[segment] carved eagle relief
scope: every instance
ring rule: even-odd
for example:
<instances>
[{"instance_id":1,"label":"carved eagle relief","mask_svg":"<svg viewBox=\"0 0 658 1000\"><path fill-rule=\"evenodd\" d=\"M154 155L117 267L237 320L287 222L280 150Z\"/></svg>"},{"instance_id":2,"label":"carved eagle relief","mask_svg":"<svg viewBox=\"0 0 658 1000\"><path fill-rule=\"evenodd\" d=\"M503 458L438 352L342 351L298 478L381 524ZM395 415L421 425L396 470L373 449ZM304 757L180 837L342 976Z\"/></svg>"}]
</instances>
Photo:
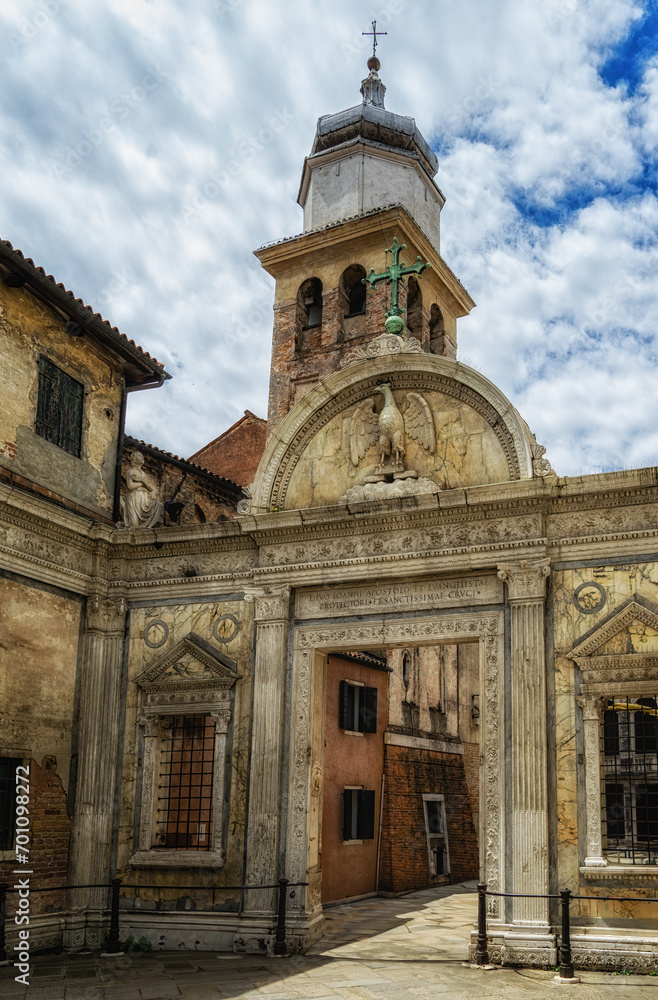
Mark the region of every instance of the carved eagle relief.
<instances>
[{"instance_id":1,"label":"carved eagle relief","mask_svg":"<svg viewBox=\"0 0 658 1000\"><path fill-rule=\"evenodd\" d=\"M384 398L384 408L378 413L375 408L376 400L371 398L360 403L353 412L350 423L350 453L352 465L357 466L372 446L377 445L379 454L378 472L382 471L388 462L396 468L403 468L406 446L405 435L415 440L430 454L434 453L436 446L436 433L431 409L426 399L417 392L408 392L399 410L389 383L384 383L376 389Z\"/></svg>"}]
</instances>

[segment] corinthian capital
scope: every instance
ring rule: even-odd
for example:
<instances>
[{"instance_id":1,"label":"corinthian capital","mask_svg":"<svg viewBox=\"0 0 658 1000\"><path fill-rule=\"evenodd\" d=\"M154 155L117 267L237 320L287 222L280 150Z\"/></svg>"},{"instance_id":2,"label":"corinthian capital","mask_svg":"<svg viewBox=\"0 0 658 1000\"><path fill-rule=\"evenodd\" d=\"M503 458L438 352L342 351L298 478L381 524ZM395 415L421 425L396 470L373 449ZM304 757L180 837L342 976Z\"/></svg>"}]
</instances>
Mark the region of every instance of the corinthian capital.
<instances>
[{"instance_id":1,"label":"corinthian capital","mask_svg":"<svg viewBox=\"0 0 658 1000\"><path fill-rule=\"evenodd\" d=\"M533 560L522 560L517 563L501 564L498 569L498 577L506 582L508 586L510 601L537 600L543 600L545 593L545 582L550 572L550 561L545 558Z\"/></svg>"},{"instance_id":2,"label":"corinthian capital","mask_svg":"<svg viewBox=\"0 0 658 1000\"><path fill-rule=\"evenodd\" d=\"M602 711L608 700L607 696L593 695L586 696L577 696L577 702L583 712L583 721L593 721L600 722Z\"/></svg>"},{"instance_id":3,"label":"corinthian capital","mask_svg":"<svg viewBox=\"0 0 658 1000\"><path fill-rule=\"evenodd\" d=\"M87 600L86 627L87 631L94 631L106 633L118 633L123 634L125 626L126 603L123 598L113 599L100 597L96 594Z\"/></svg>"},{"instance_id":4,"label":"corinthian capital","mask_svg":"<svg viewBox=\"0 0 658 1000\"><path fill-rule=\"evenodd\" d=\"M245 602L255 604L255 612L254 617L256 622L276 622L287 621L290 595L290 586L286 585L278 587L256 588L245 588Z\"/></svg>"}]
</instances>

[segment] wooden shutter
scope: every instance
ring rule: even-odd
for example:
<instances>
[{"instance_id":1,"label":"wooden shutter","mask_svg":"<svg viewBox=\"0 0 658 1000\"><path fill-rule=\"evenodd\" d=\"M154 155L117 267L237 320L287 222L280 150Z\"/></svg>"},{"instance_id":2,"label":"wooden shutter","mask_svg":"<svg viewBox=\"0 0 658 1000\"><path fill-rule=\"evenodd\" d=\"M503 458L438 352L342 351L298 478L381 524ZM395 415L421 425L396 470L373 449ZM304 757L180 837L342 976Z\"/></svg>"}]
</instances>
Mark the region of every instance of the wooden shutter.
<instances>
[{"instance_id":1,"label":"wooden shutter","mask_svg":"<svg viewBox=\"0 0 658 1000\"><path fill-rule=\"evenodd\" d=\"M363 840L374 838L375 815L375 790L359 790L358 796L357 838Z\"/></svg>"},{"instance_id":2,"label":"wooden shutter","mask_svg":"<svg viewBox=\"0 0 658 1000\"><path fill-rule=\"evenodd\" d=\"M366 687L360 689L361 695L359 717L360 715L360 730L365 733L377 733L377 688Z\"/></svg>"},{"instance_id":3,"label":"wooden shutter","mask_svg":"<svg viewBox=\"0 0 658 1000\"><path fill-rule=\"evenodd\" d=\"M350 686L347 681L340 681L339 710L339 727L343 729L352 729L352 721L349 716L349 690Z\"/></svg>"},{"instance_id":4,"label":"wooden shutter","mask_svg":"<svg viewBox=\"0 0 658 1000\"><path fill-rule=\"evenodd\" d=\"M82 384L61 371L60 376L59 441L55 442L68 452L78 457L80 456L82 424L82 410L84 389Z\"/></svg>"},{"instance_id":5,"label":"wooden shutter","mask_svg":"<svg viewBox=\"0 0 658 1000\"><path fill-rule=\"evenodd\" d=\"M57 431L57 403L59 383L59 370L44 358L39 358L39 378L36 425L36 433L47 440L56 443L55 438Z\"/></svg>"},{"instance_id":6,"label":"wooden shutter","mask_svg":"<svg viewBox=\"0 0 658 1000\"><path fill-rule=\"evenodd\" d=\"M352 789L344 789L343 794L344 817L343 822L343 840L351 840L352 814Z\"/></svg>"}]
</instances>

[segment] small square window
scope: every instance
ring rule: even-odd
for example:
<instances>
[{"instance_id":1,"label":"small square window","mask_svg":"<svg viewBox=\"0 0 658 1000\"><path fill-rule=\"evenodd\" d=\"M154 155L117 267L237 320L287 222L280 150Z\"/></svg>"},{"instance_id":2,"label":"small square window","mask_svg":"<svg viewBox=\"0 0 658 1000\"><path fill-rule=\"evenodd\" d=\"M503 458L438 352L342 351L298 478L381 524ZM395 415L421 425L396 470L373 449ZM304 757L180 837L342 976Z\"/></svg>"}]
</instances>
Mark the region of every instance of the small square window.
<instances>
[{"instance_id":1,"label":"small square window","mask_svg":"<svg viewBox=\"0 0 658 1000\"><path fill-rule=\"evenodd\" d=\"M37 434L76 457L80 457L81 447L84 386L61 370L42 356L39 360L39 381L36 423L35 429Z\"/></svg>"}]
</instances>

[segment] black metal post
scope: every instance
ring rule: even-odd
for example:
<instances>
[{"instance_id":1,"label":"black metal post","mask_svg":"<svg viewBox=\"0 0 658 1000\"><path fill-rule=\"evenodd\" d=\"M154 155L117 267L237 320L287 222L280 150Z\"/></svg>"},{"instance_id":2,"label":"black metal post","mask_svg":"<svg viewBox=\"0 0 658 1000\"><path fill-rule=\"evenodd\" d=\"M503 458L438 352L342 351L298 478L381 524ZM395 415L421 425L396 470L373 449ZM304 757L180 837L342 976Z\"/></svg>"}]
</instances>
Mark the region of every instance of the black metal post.
<instances>
[{"instance_id":1,"label":"black metal post","mask_svg":"<svg viewBox=\"0 0 658 1000\"><path fill-rule=\"evenodd\" d=\"M289 880L284 878L279 879L278 912L278 916L274 948L274 954L280 956L286 956L286 906L287 888Z\"/></svg>"},{"instance_id":2,"label":"black metal post","mask_svg":"<svg viewBox=\"0 0 658 1000\"><path fill-rule=\"evenodd\" d=\"M489 965L489 957L487 947L486 906L486 889L487 887L485 883L478 883L477 889L478 893L478 929L477 946L475 956L476 965L481 966Z\"/></svg>"},{"instance_id":3,"label":"black metal post","mask_svg":"<svg viewBox=\"0 0 658 1000\"><path fill-rule=\"evenodd\" d=\"M566 888L560 891L561 903L561 921L562 925L561 930L560 961L559 974L562 979L574 979L574 970L572 961L570 939L570 906L571 894L570 889Z\"/></svg>"},{"instance_id":4,"label":"black metal post","mask_svg":"<svg viewBox=\"0 0 658 1000\"><path fill-rule=\"evenodd\" d=\"M111 903L110 926L107 950L107 954L116 954L120 952L119 919L119 901L120 895L121 879L116 877L111 880Z\"/></svg>"},{"instance_id":5,"label":"black metal post","mask_svg":"<svg viewBox=\"0 0 658 1000\"><path fill-rule=\"evenodd\" d=\"M5 931L7 904L7 892L10 886L5 883L0 883L0 962L7 961Z\"/></svg>"}]
</instances>

